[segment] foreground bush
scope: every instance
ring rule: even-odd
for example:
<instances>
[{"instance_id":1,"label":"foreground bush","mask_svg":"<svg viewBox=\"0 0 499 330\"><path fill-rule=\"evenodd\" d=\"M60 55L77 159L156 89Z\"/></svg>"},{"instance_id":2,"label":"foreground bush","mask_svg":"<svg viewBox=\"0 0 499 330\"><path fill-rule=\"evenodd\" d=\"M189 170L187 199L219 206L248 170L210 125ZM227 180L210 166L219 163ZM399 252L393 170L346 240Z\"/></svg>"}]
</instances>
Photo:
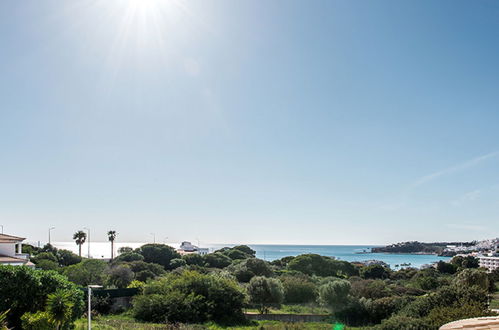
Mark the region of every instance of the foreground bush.
<instances>
[{"instance_id":1,"label":"foreground bush","mask_svg":"<svg viewBox=\"0 0 499 330\"><path fill-rule=\"evenodd\" d=\"M284 298L284 289L282 283L277 279L271 278L267 278L262 276L258 276L252 278L248 286L248 292L251 303L257 306L260 313L262 314L268 312L269 307L274 306L279 306L282 302Z\"/></svg>"},{"instance_id":2,"label":"foreground bush","mask_svg":"<svg viewBox=\"0 0 499 330\"><path fill-rule=\"evenodd\" d=\"M59 290L66 292L72 305L71 312L69 320L73 321L81 316L83 308L83 293L74 284L69 282L66 278L53 271L47 271L35 270L22 266L0 266L0 311L11 310L8 314L8 321L10 326L15 327L20 327L21 323L21 316L25 313L35 313L45 309L47 302L47 296Z\"/></svg>"},{"instance_id":3,"label":"foreground bush","mask_svg":"<svg viewBox=\"0 0 499 330\"><path fill-rule=\"evenodd\" d=\"M187 323L202 323L207 321L224 322L237 322L243 319L242 311L244 295L234 281L211 275L200 274L192 271L185 271L179 274L172 273L149 283L144 288L143 294L135 297L133 301L133 314L136 319L147 322L168 323L182 322Z\"/></svg>"}]
</instances>

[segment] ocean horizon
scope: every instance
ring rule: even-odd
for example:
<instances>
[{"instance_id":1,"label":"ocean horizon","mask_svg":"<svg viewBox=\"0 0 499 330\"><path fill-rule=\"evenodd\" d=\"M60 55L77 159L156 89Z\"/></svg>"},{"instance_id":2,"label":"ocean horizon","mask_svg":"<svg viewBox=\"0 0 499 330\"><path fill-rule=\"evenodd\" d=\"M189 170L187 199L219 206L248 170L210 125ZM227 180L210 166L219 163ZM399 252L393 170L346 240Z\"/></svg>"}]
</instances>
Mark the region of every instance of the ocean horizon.
<instances>
[{"instance_id":1,"label":"ocean horizon","mask_svg":"<svg viewBox=\"0 0 499 330\"><path fill-rule=\"evenodd\" d=\"M441 257L436 255L414 254L371 253L370 252L371 248L380 246L382 245L293 245L271 244L245 244L256 251L256 257L268 261L276 260L288 256L296 256L302 254L312 253L336 258L337 259L352 262L356 261L377 260L387 263L391 268L395 269L402 264L418 268L424 265L429 264L443 260L445 261L451 259L448 257ZM111 254L111 247L110 242L91 242L90 247L90 256L94 258L110 258ZM52 242L56 248L69 250L78 253L78 246L73 242ZM115 252L121 247L128 247L137 248L145 244L152 243L124 242L114 242ZM223 247L232 247L239 244L204 244L202 247L208 248L211 253ZM82 256L88 257L88 245L86 242L82 247ZM178 248L180 244L166 243L162 243L173 247Z\"/></svg>"}]
</instances>

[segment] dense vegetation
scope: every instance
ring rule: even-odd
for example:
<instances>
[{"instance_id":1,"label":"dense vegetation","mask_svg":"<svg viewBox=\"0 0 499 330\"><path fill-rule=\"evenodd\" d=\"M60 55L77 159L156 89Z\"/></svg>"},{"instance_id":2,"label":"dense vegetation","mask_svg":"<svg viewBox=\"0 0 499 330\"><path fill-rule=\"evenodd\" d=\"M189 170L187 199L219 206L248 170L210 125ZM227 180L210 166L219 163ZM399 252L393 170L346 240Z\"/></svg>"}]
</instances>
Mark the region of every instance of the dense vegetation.
<instances>
[{"instance_id":1,"label":"dense vegetation","mask_svg":"<svg viewBox=\"0 0 499 330\"><path fill-rule=\"evenodd\" d=\"M488 273L478 267L477 259L470 257L454 257L450 263L440 262L433 268L419 270L408 268L393 271L381 265L364 266L313 254L306 254L268 262L255 257L255 251L246 246L224 248L204 256L193 254L181 256L171 247L160 244L147 244L137 249L121 248L118 256L109 262L82 258L70 252L47 246L42 249L25 246L25 250L33 254L33 260L39 268L48 270L33 270L23 267L0 267L0 296L7 298L0 301L0 315L5 314L9 325L29 329L71 328L74 321L82 315L83 291L78 289L91 284L99 284L108 289L138 288L140 293L133 298L133 307L126 313L140 322L171 323L196 323L215 322L219 324L244 324L243 309L264 313L320 310L330 314L330 321L340 322L351 326L382 329L435 329L447 322L462 318L488 315L487 294L496 291L495 283L499 281L499 272ZM124 312L112 305L112 298L96 294L93 304L94 312L103 314Z\"/></svg>"},{"instance_id":2,"label":"dense vegetation","mask_svg":"<svg viewBox=\"0 0 499 330\"><path fill-rule=\"evenodd\" d=\"M372 253L416 253L433 254L444 255L444 249L449 245L453 245L472 246L477 242L444 242L426 243L415 241L411 241L409 242L403 242L390 245L382 247L378 247L372 248Z\"/></svg>"}]
</instances>

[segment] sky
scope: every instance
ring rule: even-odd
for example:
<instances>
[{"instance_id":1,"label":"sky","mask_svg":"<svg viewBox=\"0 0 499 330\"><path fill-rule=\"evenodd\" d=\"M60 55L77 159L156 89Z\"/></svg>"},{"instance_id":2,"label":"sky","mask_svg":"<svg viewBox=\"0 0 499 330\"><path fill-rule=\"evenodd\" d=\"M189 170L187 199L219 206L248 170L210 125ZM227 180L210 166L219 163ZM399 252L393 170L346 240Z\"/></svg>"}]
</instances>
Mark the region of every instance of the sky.
<instances>
[{"instance_id":1,"label":"sky","mask_svg":"<svg viewBox=\"0 0 499 330\"><path fill-rule=\"evenodd\" d=\"M176 242L278 244L387 244L402 241L464 241L499 237L499 3L495 1L423 0L414 1L262 0L83 0L75 1L0 1L0 221L5 233L26 237L30 241L46 241L51 226L53 241L70 241L75 231L90 227L93 241L105 241L107 230L116 230L121 242Z\"/></svg>"}]
</instances>

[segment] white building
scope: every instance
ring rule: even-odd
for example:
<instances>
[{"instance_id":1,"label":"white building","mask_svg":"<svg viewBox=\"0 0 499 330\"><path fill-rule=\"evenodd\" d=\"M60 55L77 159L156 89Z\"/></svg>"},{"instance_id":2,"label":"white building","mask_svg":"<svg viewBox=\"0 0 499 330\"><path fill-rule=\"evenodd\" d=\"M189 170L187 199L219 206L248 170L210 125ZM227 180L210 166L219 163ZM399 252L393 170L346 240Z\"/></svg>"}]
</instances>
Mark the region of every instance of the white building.
<instances>
[{"instance_id":1,"label":"white building","mask_svg":"<svg viewBox=\"0 0 499 330\"><path fill-rule=\"evenodd\" d=\"M0 265L10 265L19 266L23 265L31 267L34 267L34 264L29 261L29 254L22 254L22 242L26 239L24 238L18 237L4 234L0 234Z\"/></svg>"},{"instance_id":2,"label":"white building","mask_svg":"<svg viewBox=\"0 0 499 330\"><path fill-rule=\"evenodd\" d=\"M207 248L201 248L192 244L191 242L185 241L183 242L182 242L179 249L177 249L177 252L182 255L189 254L194 254L205 255L209 253L209 249Z\"/></svg>"},{"instance_id":3,"label":"white building","mask_svg":"<svg viewBox=\"0 0 499 330\"><path fill-rule=\"evenodd\" d=\"M477 256L478 260L479 258L479 266L488 269L488 271L492 271L498 269L499 269L499 257L495 256L483 256Z\"/></svg>"}]
</instances>

